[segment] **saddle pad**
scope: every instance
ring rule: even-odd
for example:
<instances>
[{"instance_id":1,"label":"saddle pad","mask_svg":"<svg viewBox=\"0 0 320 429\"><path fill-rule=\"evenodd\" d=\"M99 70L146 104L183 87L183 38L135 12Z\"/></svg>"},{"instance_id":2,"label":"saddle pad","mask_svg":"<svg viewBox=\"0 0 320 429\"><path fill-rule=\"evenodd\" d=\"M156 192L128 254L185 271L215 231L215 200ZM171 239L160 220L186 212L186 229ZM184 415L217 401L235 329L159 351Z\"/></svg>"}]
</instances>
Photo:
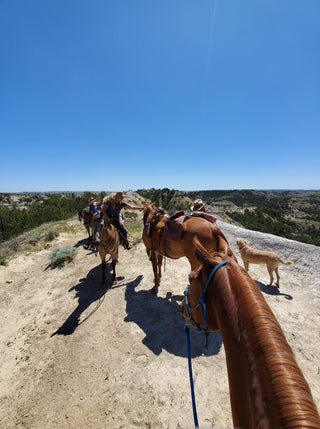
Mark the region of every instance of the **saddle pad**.
<instances>
[{"instance_id":1,"label":"saddle pad","mask_svg":"<svg viewBox=\"0 0 320 429\"><path fill-rule=\"evenodd\" d=\"M204 218L209 221L213 223L216 222L217 218L214 214L208 213L207 212L195 211L190 216L200 217Z\"/></svg>"},{"instance_id":2,"label":"saddle pad","mask_svg":"<svg viewBox=\"0 0 320 429\"><path fill-rule=\"evenodd\" d=\"M183 215L173 219L169 218L161 231L161 237L167 240L172 241L176 241L180 240L183 228L183 224L185 216Z\"/></svg>"}]
</instances>

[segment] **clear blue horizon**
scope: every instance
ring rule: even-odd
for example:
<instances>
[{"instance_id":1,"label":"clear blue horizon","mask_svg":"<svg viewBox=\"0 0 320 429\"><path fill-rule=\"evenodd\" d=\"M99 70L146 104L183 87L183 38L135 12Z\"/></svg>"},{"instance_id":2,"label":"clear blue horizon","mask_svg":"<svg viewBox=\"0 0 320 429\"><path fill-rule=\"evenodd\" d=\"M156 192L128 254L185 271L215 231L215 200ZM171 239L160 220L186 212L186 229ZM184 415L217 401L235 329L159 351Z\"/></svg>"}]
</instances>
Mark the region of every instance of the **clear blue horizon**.
<instances>
[{"instance_id":1,"label":"clear blue horizon","mask_svg":"<svg viewBox=\"0 0 320 429\"><path fill-rule=\"evenodd\" d=\"M0 36L1 56L0 79L0 133L1 151L0 192L27 192L117 190L136 190L140 188L166 188L183 190L246 189L320 189L319 161L320 157L320 2L315 0L304 2L293 0L244 0L203 0L199 2L184 0L153 2L144 0L130 1L76 0L48 2L11 0L0 2Z\"/></svg>"}]
</instances>

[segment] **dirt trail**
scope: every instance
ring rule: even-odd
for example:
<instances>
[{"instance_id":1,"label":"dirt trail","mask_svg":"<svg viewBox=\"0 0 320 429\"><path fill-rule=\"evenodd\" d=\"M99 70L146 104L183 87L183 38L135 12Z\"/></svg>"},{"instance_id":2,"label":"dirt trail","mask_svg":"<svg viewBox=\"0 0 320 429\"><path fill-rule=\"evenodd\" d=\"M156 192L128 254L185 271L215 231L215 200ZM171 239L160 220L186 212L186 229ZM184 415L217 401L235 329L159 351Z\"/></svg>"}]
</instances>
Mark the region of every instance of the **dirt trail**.
<instances>
[{"instance_id":1,"label":"dirt trail","mask_svg":"<svg viewBox=\"0 0 320 429\"><path fill-rule=\"evenodd\" d=\"M142 243L137 243L131 251L121 249L117 271L117 286L100 290L100 259L83 248L84 230L77 234L61 234L53 246L78 246L78 252L73 262L60 268L47 268L50 249L17 257L6 267L0 267L1 350L2 362L0 373L0 427L5 428L84 428L185 428L193 425L183 320L179 308L190 270L187 260L167 260L158 296L151 294L153 274ZM236 236L242 236L253 246L276 251L283 257L295 261L293 266L280 268L281 282L280 294L276 294L276 288L268 287L268 273L264 266L253 266L251 273L254 279L259 281L265 297L280 323L310 386L316 403L320 406L319 328L320 324L320 284L318 267L320 248L246 230L218 222L242 265L235 243ZM210 335L208 351L203 350L204 337L191 329L194 379L199 422L203 426L232 426L225 359L223 344L219 333Z\"/></svg>"}]
</instances>

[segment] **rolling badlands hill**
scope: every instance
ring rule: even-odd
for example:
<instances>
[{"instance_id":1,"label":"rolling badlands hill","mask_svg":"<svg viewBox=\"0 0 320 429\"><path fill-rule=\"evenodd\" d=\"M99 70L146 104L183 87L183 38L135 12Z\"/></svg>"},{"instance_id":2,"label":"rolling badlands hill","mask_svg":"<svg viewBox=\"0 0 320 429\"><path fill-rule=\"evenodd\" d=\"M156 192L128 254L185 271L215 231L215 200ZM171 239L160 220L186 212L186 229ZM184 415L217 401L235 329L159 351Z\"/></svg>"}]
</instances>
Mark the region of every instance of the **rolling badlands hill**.
<instances>
[{"instance_id":1,"label":"rolling badlands hill","mask_svg":"<svg viewBox=\"0 0 320 429\"><path fill-rule=\"evenodd\" d=\"M117 269L117 284L111 288L100 290L100 259L83 248L86 233L76 220L69 220L70 227L76 227L76 233L63 233L47 248L36 253L22 254L12 259L7 267L0 266L0 311L1 316L0 351L2 358L0 373L0 426L6 428L96 428L187 428L193 425L186 349L180 305L190 270L188 262L183 258L176 260L167 259L158 296L151 294L153 274L143 244L137 239L131 252L121 249ZM319 328L320 324L320 276L319 272L320 248L310 245L242 228L219 219L217 223L228 239L232 249L242 265L235 243L236 237L243 237L251 245L260 249L273 250L283 258L292 260L294 265L280 267L281 284L280 289L268 286L268 273L264 266L252 266L252 274L281 325L312 391L316 405L320 406ZM196 398L200 425L210 427L214 425L232 427L224 349L220 333L210 334L208 351L203 348L204 337L192 329L191 341ZM77 246L78 252L73 262L54 269L48 267L48 255L54 247Z\"/></svg>"}]
</instances>

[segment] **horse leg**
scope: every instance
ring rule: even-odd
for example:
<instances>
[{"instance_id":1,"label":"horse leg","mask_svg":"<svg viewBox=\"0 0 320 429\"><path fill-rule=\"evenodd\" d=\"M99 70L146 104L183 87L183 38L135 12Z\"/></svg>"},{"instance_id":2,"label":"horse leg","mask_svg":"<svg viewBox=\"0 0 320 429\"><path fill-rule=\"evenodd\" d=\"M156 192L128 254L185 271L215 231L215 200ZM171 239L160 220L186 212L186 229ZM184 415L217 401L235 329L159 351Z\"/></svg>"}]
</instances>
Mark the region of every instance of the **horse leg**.
<instances>
[{"instance_id":1,"label":"horse leg","mask_svg":"<svg viewBox=\"0 0 320 429\"><path fill-rule=\"evenodd\" d=\"M158 259L154 253L153 254L150 259L152 265L154 276L154 287L150 290L154 293L157 294L159 286L160 286L161 274L159 276L159 266L158 264L159 260L159 256L158 254ZM160 274L161 272L161 264L160 265ZM161 258L161 262L162 262L162 256Z\"/></svg>"},{"instance_id":2,"label":"horse leg","mask_svg":"<svg viewBox=\"0 0 320 429\"><path fill-rule=\"evenodd\" d=\"M87 231L89 239L90 237L90 228L88 224L88 223L85 224Z\"/></svg>"},{"instance_id":3,"label":"horse leg","mask_svg":"<svg viewBox=\"0 0 320 429\"><path fill-rule=\"evenodd\" d=\"M117 283L116 278L116 268L117 258L113 259L115 258L113 256L111 264L112 268L112 285L115 285Z\"/></svg>"},{"instance_id":4,"label":"horse leg","mask_svg":"<svg viewBox=\"0 0 320 429\"><path fill-rule=\"evenodd\" d=\"M91 249L92 239L91 235L90 234L90 230L88 225L87 223L85 224L87 231L88 235L88 239L87 244L85 247L87 249Z\"/></svg>"},{"instance_id":5,"label":"horse leg","mask_svg":"<svg viewBox=\"0 0 320 429\"><path fill-rule=\"evenodd\" d=\"M101 281L102 285L105 285L105 269L106 263L104 259L101 264L102 270L102 279Z\"/></svg>"},{"instance_id":6,"label":"horse leg","mask_svg":"<svg viewBox=\"0 0 320 429\"><path fill-rule=\"evenodd\" d=\"M96 221L93 224L91 229L92 233L90 237L89 238L89 242L88 246L90 249L91 250L96 252L98 248L100 241L101 230L101 226L100 222Z\"/></svg>"},{"instance_id":7,"label":"horse leg","mask_svg":"<svg viewBox=\"0 0 320 429\"><path fill-rule=\"evenodd\" d=\"M98 251L99 251L99 253L101 260L102 277L101 282L101 288L104 288L105 286L105 274L106 260L105 262L106 253L101 243L100 243Z\"/></svg>"},{"instance_id":8,"label":"horse leg","mask_svg":"<svg viewBox=\"0 0 320 429\"><path fill-rule=\"evenodd\" d=\"M94 223L93 232L93 239L96 246L98 246L100 241L101 233L101 224L100 219Z\"/></svg>"},{"instance_id":9,"label":"horse leg","mask_svg":"<svg viewBox=\"0 0 320 429\"><path fill-rule=\"evenodd\" d=\"M159 254L158 253L157 263L158 269L158 274L159 283L160 285L160 281L162 276L161 270L162 266L163 256Z\"/></svg>"}]
</instances>

